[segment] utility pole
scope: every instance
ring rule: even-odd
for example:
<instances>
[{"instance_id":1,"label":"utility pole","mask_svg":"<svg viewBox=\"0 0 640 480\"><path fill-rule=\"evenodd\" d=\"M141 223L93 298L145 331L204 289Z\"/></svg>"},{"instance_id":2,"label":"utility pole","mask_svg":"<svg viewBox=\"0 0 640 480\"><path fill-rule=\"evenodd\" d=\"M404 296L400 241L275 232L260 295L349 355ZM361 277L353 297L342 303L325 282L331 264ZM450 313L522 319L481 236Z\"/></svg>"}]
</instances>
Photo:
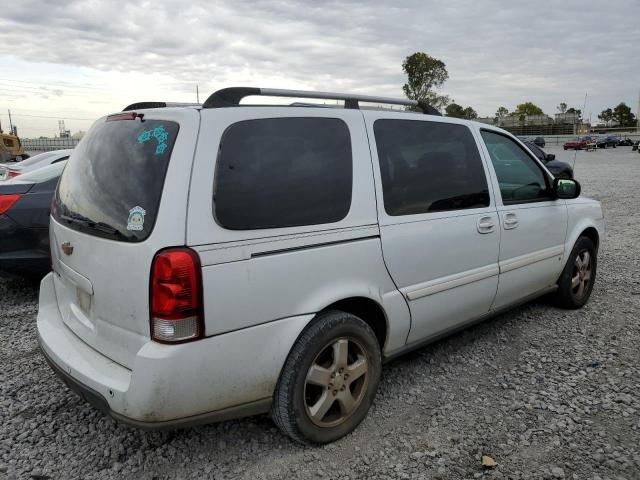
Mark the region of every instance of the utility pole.
<instances>
[{"instance_id":1,"label":"utility pole","mask_svg":"<svg viewBox=\"0 0 640 480\"><path fill-rule=\"evenodd\" d=\"M639 89L638 100L637 111L636 116L637 132L640 133L640 91Z\"/></svg>"},{"instance_id":2,"label":"utility pole","mask_svg":"<svg viewBox=\"0 0 640 480\"><path fill-rule=\"evenodd\" d=\"M196 91L197 101L198 105L200 103L199 100L199 88L197 83L196 85Z\"/></svg>"},{"instance_id":3,"label":"utility pole","mask_svg":"<svg viewBox=\"0 0 640 480\"><path fill-rule=\"evenodd\" d=\"M10 122L10 134L14 135L14 130L12 122L11 114L9 108L8 110L8 114Z\"/></svg>"},{"instance_id":4,"label":"utility pole","mask_svg":"<svg viewBox=\"0 0 640 480\"><path fill-rule=\"evenodd\" d=\"M584 119L586 115L586 107L588 92L586 92L585 95L584 103L582 111L582 118ZM583 133L589 133L591 126L589 121L589 127L587 130L585 127L585 132Z\"/></svg>"}]
</instances>

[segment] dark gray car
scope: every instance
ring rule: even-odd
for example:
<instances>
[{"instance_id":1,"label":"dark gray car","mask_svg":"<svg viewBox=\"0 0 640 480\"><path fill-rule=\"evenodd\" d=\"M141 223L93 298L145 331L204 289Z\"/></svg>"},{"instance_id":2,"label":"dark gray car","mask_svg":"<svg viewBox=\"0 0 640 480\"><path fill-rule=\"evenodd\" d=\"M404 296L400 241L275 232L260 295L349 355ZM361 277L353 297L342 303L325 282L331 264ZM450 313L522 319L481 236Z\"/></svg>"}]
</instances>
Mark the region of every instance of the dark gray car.
<instances>
[{"instance_id":1,"label":"dark gray car","mask_svg":"<svg viewBox=\"0 0 640 480\"><path fill-rule=\"evenodd\" d=\"M0 271L16 273L37 274L43 274L50 270L49 235L48 231L50 207L55 187L67 161L62 161L22 175L18 179L0 182Z\"/></svg>"},{"instance_id":2,"label":"dark gray car","mask_svg":"<svg viewBox=\"0 0 640 480\"><path fill-rule=\"evenodd\" d=\"M573 170L570 164L556 159L554 154L548 154L532 142L526 141L524 143L534 155L542 161L550 172L557 178L573 178Z\"/></svg>"}]
</instances>

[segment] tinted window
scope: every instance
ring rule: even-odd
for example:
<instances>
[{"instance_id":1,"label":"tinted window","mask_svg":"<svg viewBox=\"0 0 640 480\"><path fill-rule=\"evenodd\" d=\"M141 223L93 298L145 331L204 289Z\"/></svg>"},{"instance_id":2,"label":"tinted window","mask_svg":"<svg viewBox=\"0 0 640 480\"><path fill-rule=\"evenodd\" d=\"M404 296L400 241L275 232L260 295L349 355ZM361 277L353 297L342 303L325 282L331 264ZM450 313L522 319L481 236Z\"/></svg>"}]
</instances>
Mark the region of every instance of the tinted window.
<instances>
[{"instance_id":1,"label":"tinted window","mask_svg":"<svg viewBox=\"0 0 640 480\"><path fill-rule=\"evenodd\" d=\"M503 135L483 130L482 135L490 155L498 180L502 197L503 203L516 203L549 198L549 190L546 176L536 162L524 151L522 147L511 139Z\"/></svg>"},{"instance_id":2,"label":"tinted window","mask_svg":"<svg viewBox=\"0 0 640 480\"><path fill-rule=\"evenodd\" d=\"M59 221L75 229L98 236L119 240L135 242L145 240L152 231L157 214L166 173L171 153L179 128L177 123L158 120L122 120L97 122L77 146L62 175L55 195L52 214Z\"/></svg>"},{"instance_id":3,"label":"tinted window","mask_svg":"<svg viewBox=\"0 0 640 480\"><path fill-rule=\"evenodd\" d=\"M350 208L352 187L352 160L350 136L347 125L342 120L326 118L275 118L244 121L231 125L223 135L218 156L214 185L214 211L218 223L227 229L258 229L310 225L337 222L346 216Z\"/></svg>"},{"instance_id":4,"label":"tinted window","mask_svg":"<svg viewBox=\"0 0 640 480\"><path fill-rule=\"evenodd\" d=\"M390 215L406 215L441 211L485 207L489 205L489 196L486 178L481 159L474 139L469 129L462 125L425 121L403 120L377 120L374 124L374 129L380 166L385 210Z\"/></svg>"}]
</instances>

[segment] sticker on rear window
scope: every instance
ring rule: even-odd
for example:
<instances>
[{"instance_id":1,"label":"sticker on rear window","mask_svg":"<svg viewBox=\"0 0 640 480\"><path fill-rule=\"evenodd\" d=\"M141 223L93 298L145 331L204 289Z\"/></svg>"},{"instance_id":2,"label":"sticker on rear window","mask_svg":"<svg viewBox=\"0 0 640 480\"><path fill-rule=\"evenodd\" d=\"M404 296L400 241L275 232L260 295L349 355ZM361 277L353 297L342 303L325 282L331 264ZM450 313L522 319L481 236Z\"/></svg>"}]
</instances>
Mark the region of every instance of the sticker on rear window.
<instances>
[{"instance_id":1,"label":"sticker on rear window","mask_svg":"<svg viewBox=\"0 0 640 480\"><path fill-rule=\"evenodd\" d=\"M168 134L163 125L159 126L149 130L145 130L139 134L137 140L139 144L143 144L153 138L157 141L157 147L156 145L155 155L161 155L168 147L166 142L168 138Z\"/></svg>"},{"instance_id":2,"label":"sticker on rear window","mask_svg":"<svg viewBox=\"0 0 640 480\"><path fill-rule=\"evenodd\" d=\"M127 226L127 230L139 231L143 230L144 223L144 219L146 212L141 206L137 206L129 210Z\"/></svg>"}]
</instances>

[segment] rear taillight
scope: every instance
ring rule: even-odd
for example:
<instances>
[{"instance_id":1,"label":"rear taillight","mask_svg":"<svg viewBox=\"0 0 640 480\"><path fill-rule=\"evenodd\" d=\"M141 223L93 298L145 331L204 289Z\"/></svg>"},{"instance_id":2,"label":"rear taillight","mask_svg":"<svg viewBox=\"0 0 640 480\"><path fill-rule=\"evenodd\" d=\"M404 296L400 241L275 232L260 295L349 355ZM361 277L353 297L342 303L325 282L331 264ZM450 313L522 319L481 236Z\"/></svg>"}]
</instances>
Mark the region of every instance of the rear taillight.
<instances>
[{"instance_id":1,"label":"rear taillight","mask_svg":"<svg viewBox=\"0 0 640 480\"><path fill-rule=\"evenodd\" d=\"M22 197L18 194L8 194L6 195L0 195L0 214L4 214L6 212Z\"/></svg>"},{"instance_id":2,"label":"rear taillight","mask_svg":"<svg viewBox=\"0 0 640 480\"><path fill-rule=\"evenodd\" d=\"M187 248L173 248L158 252L154 258L151 270L150 289L150 307L151 339L163 343L176 343L194 340L200 338L204 335L203 321L202 286L200 262L197 253Z\"/></svg>"},{"instance_id":3,"label":"rear taillight","mask_svg":"<svg viewBox=\"0 0 640 480\"><path fill-rule=\"evenodd\" d=\"M20 172L14 171L8 171L6 177L7 178L14 178L20 175Z\"/></svg>"}]
</instances>

